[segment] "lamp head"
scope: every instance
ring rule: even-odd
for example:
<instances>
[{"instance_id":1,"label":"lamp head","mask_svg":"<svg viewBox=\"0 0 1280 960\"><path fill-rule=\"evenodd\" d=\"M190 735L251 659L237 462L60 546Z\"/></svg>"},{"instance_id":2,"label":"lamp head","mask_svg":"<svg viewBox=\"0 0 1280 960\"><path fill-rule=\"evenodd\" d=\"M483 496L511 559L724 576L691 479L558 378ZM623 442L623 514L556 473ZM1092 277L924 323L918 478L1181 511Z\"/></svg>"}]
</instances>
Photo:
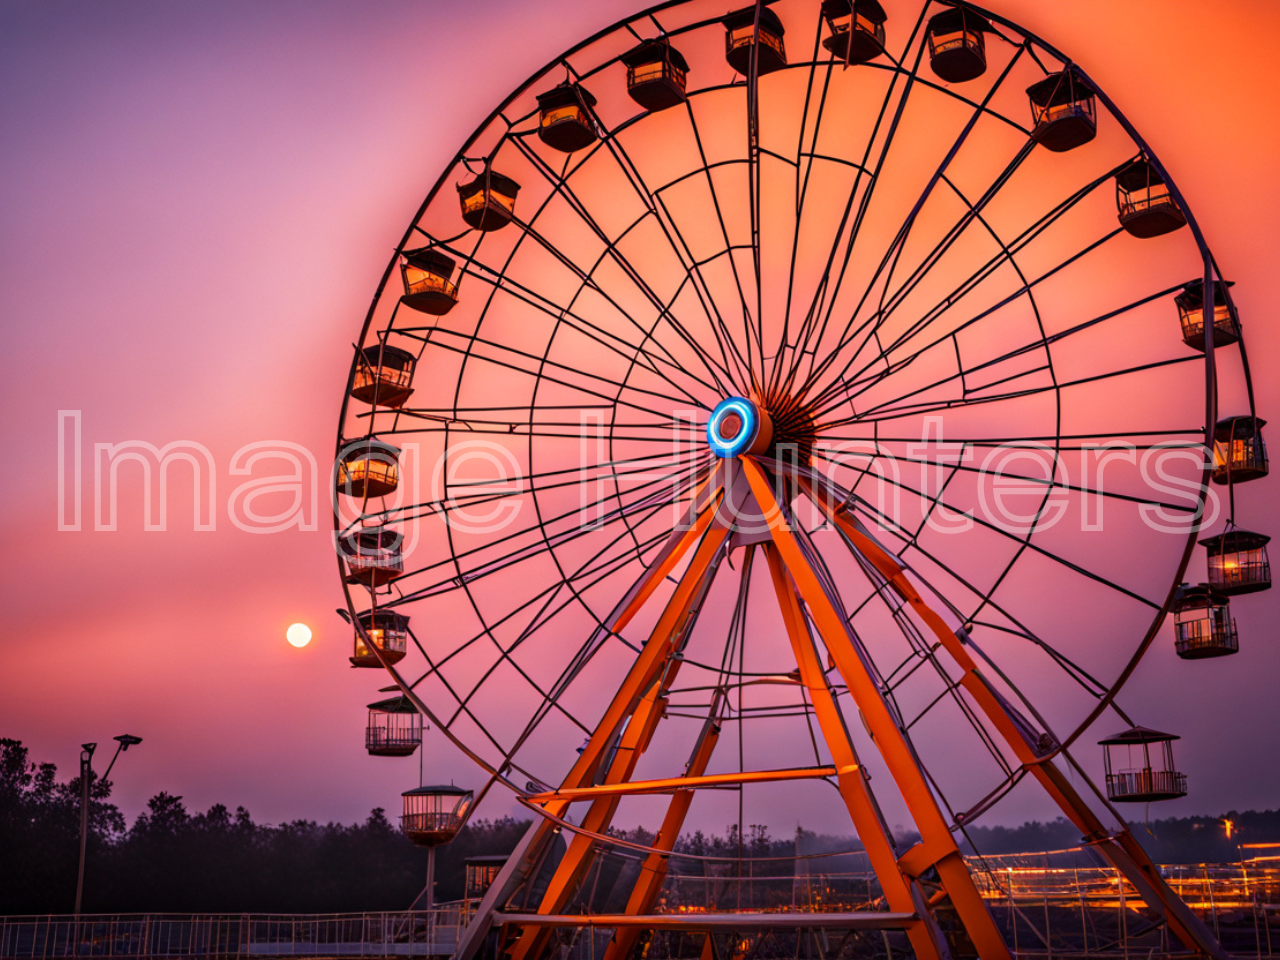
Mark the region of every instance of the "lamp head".
<instances>
[{"instance_id":1,"label":"lamp head","mask_svg":"<svg viewBox=\"0 0 1280 960\"><path fill-rule=\"evenodd\" d=\"M114 739L121 745L120 749L125 752L130 746L142 743L142 738L132 735L118 735Z\"/></svg>"},{"instance_id":2,"label":"lamp head","mask_svg":"<svg viewBox=\"0 0 1280 960\"><path fill-rule=\"evenodd\" d=\"M97 743L84 743L82 746L82 751L91 757L96 749Z\"/></svg>"}]
</instances>

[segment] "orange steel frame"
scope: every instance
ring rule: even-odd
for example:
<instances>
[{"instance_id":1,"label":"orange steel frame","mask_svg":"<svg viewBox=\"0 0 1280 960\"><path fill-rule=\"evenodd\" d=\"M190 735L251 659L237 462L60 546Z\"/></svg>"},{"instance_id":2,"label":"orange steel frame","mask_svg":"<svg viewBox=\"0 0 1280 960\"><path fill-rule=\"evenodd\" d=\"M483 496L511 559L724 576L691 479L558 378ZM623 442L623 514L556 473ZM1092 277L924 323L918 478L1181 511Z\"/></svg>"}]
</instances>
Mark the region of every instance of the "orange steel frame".
<instances>
[{"instance_id":1,"label":"orange steel frame","mask_svg":"<svg viewBox=\"0 0 1280 960\"><path fill-rule=\"evenodd\" d=\"M924 601L895 558L882 548L845 508L844 499L835 495L826 483L811 475L796 478L800 488L836 527L849 545L866 559L936 637L941 646L963 672L959 682L1017 756L1018 760L1040 783L1080 832L1085 842L1096 847L1135 888L1148 907L1160 914L1184 946L1200 955L1222 958L1227 956L1209 930L1165 882L1153 861L1122 821L1119 831L1110 832L1060 769L1052 761L1052 751L1030 741L1028 724L1016 717L1013 708L991 687L958 637Z\"/></svg>"},{"instance_id":2,"label":"orange steel frame","mask_svg":"<svg viewBox=\"0 0 1280 960\"><path fill-rule=\"evenodd\" d=\"M556 925L592 865L598 842L624 795L670 793L669 807L624 910L627 916L641 918L652 913L666 875L668 861L696 789L727 784L833 776L892 912L899 917L917 957L940 960L951 953L934 914L946 899L983 960L1010 958L1010 952L977 888L912 747L859 650L838 599L832 596L775 493L775 464L744 455L739 461L768 526L769 538L758 546L766 561L799 672L832 759L831 766L712 775L705 772L719 737L722 694L700 733L681 777L633 782L632 774L664 714L667 694L680 669L680 654L721 560L731 548L732 522L721 514L721 495L703 496L686 530L676 535L610 619L609 630L621 630L693 548L693 554L648 639L575 764L557 790L526 797L548 814L517 851L529 869L576 801L590 804L535 909L546 921L503 924L498 949L512 960L540 960L546 953ZM846 542L900 596L963 672L959 682L1027 769L1041 784L1088 841L1107 856L1184 945L1201 956L1226 957L1213 937L1161 878L1157 869L1127 828L1111 834L1053 761L1051 749L1032 741L1029 726L987 681L957 635L923 599L900 565L847 510L845 499L817 475L798 470L785 481L820 509ZM914 820L921 840L899 853L886 826L820 660L815 631L861 713L874 742ZM626 960L645 930L643 925L618 926L603 960ZM940 884L940 892L929 897L922 881Z\"/></svg>"}]
</instances>

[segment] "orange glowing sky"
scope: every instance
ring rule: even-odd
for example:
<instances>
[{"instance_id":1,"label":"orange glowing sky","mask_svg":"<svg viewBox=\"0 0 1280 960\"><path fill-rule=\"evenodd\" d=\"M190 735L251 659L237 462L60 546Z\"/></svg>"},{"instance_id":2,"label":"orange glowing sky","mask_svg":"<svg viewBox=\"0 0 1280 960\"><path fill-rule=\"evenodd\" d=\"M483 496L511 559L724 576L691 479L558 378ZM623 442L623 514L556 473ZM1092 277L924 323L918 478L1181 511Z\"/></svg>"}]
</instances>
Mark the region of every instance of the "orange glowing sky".
<instances>
[{"instance_id":1,"label":"orange glowing sky","mask_svg":"<svg viewBox=\"0 0 1280 960\"><path fill-rule=\"evenodd\" d=\"M323 454L330 450L352 343L384 266L409 217L467 135L503 97L550 58L636 8L629 2L417 2L178 5L130 0L122 3L7 4L0 14L0 225L0 303L10 373L1 383L10 449L1 502L8 546L0 560L4 665L0 673L0 735L18 738L69 773L81 742L131 732L146 739L116 769L116 798L130 815L163 788L201 809L215 802L242 804L268 823L301 817L354 820L415 784L417 761L377 762L363 753L364 707L382 681L347 669L349 631L333 612L342 601L325 516L317 532L254 537L226 521L225 496L240 482L225 471L232 452L249 441L284 438ZM1280 6L1267 0L990 1L989 6L1071 54L1124 110L1177 179L1234 289L1251 355L1259 415L1280 411L1280 388L1269 367L1280 360L1280 320L1272 303L1280 217L1280 118L1271 95L1280 48ZM1162 635L1123 699L1140 722L1181 733L1180 762L1191 778L1191 796L1152 811L1157 816L1274 807L1280 788L1280 728L1272 702L1280 668L1280 592L1234 603L1243 652L1220 661L1182 663ZM82 409L86 458L96 442L197 440L218 458L219 530L192 532L190 499L173 496L167 533L143 532L138 498L122 497L118 532L57 532L56 414ZM1280 533L1273 480L1240 488L1237 511L1256 531ZM428 734L428 780L478 781L466 759ZM283 637L296 620L313 627L313 642L296 650Z\"/></svg>"}]
</instances>

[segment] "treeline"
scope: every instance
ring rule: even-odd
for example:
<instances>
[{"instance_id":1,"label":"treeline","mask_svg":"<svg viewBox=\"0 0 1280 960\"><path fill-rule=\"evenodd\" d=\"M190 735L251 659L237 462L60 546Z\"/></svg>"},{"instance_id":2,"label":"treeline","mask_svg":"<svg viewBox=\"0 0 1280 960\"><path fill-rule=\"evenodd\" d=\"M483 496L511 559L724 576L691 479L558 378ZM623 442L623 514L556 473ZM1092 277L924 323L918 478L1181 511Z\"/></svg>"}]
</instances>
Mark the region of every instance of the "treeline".
<instances>
[{"instance_id":1,"label":"treeline","mask_svg":"<svg viewBox=\"0 0 1280 960\"><path fill-rule=\"evenodd\" d=\"M276 826L255 823L247 809L216 804L201 814L188 811L181 798L161 791L130 826L110 800L111 782L96 779L93 784L83 910L89 913L128 912L251 912L314 913L406 909L422 891L425 882L427 853L406 839L379 807L363 823L348 825L300 820ZM58 782L54 764L31 764L27 749L18 741L0 738L0 914L70 913L73 909L79 849L81 779ZM507 819L473 821L453 843L437 851L437 899L462 897L466 857L510 852L528 824Z\"/></svg>"},{"instance_id":2,"label":"treeline","mask_svg":"<svg viewBox=\"0 0 1280 960\"><path fill-rule=\"evenodd\" d=\"M111 782L96 779L93 783L84 901L84 912L253 912L316 913L406 909L420 895L425 879L427 852L408 841L379 807L363 823L348 825L301 820L279 825L256 824L247 810L216 804L203 813L189 811L179 797L159 792L130 826L110 800ZM58 782L55 765L30 763L27 749L17 740L0 739L0 914L69 913L73 908L78 860L80 779ZM1157 863L1233 862L1241 856L1239 844L1280 842L1280 810L1161 820L1134 827ZM794 855L849 849L857 844L846 837L817 836L807 831L776 839L761 825L750 825L741 836L734 824L721 836L694 831L679 838L676 853L727 859L769 860L752 867L753 876L790 874ZM504 818L475 821L436 856L437 900L458 899L464 894L464 860L472 856L510 853L529 823ZM1015 828L974 826L967 831L983 854L1017 853L1069 848L1080 844L1078 833L1063 819L1046 823L1032 822ZM635 843L651 843L653 835L641 829L614 833ZM682 861L677 872L701 872L700 861ZM1232 820L1233 836L1228 839L1224 819Z\"/></svg>"}]
</instances>

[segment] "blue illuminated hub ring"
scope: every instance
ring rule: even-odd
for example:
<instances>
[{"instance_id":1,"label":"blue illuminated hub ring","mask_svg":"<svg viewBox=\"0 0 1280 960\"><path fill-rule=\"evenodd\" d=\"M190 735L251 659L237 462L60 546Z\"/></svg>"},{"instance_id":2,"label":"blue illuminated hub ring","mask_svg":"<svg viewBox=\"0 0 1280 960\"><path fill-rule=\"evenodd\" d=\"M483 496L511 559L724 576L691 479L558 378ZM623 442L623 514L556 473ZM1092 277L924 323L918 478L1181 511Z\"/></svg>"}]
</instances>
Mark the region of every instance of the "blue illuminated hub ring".
<instances>
[{"instance_id":1,"label":"blue illuminated hub ring","mask_svg":"<svg viewBox=\"0 0 1280 960\"><path fill-rule=\"evenodd\" d=\"M724 458L736 457L744 453L758 453L767 445L772 431L769 419L752 401L741 397L729 397L720 402L713 411L706 430L708 444L717 456Z\"/></svg>"}]
</instances>

